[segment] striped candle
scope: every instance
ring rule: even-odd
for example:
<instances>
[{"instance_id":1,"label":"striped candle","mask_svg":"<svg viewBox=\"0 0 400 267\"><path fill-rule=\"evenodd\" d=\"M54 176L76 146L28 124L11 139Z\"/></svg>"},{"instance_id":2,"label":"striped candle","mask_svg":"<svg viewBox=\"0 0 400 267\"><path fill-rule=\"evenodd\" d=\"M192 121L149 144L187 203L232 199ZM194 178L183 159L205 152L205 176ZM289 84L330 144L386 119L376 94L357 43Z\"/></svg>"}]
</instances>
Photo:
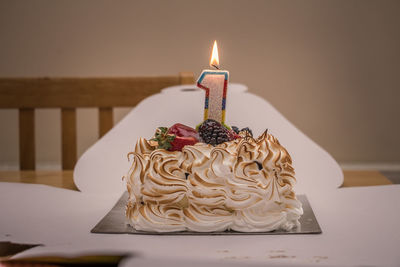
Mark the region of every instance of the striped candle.
<instances>
[{"instance_id":1,"label":"striped candle","mask_svg":"<svg viewBox=\"0 0 400 267\"><path fill-rule=\"evenodd\" d=\"M216 70L203 70L197 82L197 86L202 89L206 91L204 111L204 120L208 119L212 119L217 121L224 125L225 124L226 108L226 100L229 76L229 72L225 70L218 70L219 65L218 52L216 41L214 43L213 51L211 59L210 65L218 69Z\"/></svg>"}]
</instances>

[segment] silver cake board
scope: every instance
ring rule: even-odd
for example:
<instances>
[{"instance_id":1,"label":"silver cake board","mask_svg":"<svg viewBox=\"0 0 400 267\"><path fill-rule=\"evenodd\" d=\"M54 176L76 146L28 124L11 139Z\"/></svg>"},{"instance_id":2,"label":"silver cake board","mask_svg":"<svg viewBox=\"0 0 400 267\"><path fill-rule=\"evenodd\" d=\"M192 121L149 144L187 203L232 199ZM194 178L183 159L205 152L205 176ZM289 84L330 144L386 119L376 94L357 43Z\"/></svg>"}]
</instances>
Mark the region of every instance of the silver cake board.
<instances>
[{"instance_id":1,"label":"silver cake board","mask_svg":"<svg viewBox=\"0 0 400 267\"><path fill-rule=\"evenodd\" d=\"M318 234L323 233L321 229L306 196L307 195L297 195L298 200L302 202L304 213L299 221L301 225L289 231L281 230L277 230L270 232L264 232L248 233L232 231L216 232L208 232L204 233L200 232L185 231L177 232L169 232L163 233L138 231L128 224L125 215L125 208L128 197L128 192L125 192L115 205L91 231L91 233L114 234L130 234L153 235L270 235L293 234Z\"/></svg>"}]
</instances>

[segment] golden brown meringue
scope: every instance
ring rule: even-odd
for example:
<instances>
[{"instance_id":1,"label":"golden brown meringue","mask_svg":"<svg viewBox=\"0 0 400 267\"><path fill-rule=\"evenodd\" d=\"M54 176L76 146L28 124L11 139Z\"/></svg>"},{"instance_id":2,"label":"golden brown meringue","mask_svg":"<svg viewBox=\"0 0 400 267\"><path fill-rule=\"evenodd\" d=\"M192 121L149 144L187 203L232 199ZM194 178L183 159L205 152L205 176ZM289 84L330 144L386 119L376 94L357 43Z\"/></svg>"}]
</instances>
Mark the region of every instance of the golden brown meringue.
<instances>
[{"instance_id":1,"label":"golden brown meringue","mask_svg":"<svg viewBox=\"0 0 400 267\"><path fill-rule=\"evenodd\" d=\"M132 165L126 178L129 197L126 211L126 215L131 225L137 230L156 232L188 231L207 232L231 230L243 232L262 232L280 229L290 230L298 224L298 220L303 212L301 202L297 200L292 188L296 181L290 155L273 135L265 133L256 139L248 136L221 144L215 147L204 143L184 147L182 152L173 152L161 149L154 149L145 138L138 139L134 152L129 153L128 158L133 159Z\"/></svg>"}]
</instances>

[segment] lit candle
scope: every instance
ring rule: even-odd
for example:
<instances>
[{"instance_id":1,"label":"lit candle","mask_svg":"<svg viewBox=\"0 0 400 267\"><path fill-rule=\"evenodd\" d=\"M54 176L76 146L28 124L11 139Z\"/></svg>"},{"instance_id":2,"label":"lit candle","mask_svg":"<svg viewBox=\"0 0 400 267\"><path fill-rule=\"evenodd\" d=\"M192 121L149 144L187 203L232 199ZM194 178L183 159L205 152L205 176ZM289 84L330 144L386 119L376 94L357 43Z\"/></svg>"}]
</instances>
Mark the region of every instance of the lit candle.
<instances>
[{"instance_id":1,"label":"lit candle","mask_svg":"<svg viewBox=\"0 0 400 267\"><path fill-rule=\"evenodd\" d=\"M228 71L219 69L219 61L218 50L216 41L214 41L213 49L211 58L210 62L210 66L215 68L215 70L203 70L197 82L198 87L203 89L206 91L204 113L204 120L208 119L212 119L217 121L224 125L225 123L225 115L226 99L228 83L229 73Z\"/></svg>"}]
</instances>

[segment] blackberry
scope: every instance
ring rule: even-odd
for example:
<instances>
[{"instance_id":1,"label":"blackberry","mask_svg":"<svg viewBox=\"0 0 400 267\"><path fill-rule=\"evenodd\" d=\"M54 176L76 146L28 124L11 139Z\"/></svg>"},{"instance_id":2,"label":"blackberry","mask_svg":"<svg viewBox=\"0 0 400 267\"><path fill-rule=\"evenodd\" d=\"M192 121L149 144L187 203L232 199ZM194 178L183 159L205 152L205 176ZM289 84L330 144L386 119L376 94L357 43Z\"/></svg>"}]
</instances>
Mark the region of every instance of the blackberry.
<instances>
[{"instance_id":1,"label":"blackberry","mask_svg":"<svg viewBox=\"0 0 400 267\"><path fill-rule=\"evenodd\" d=\"M240 131L238 127L234 126L231 126L231 129L237 134L239 134Z\"/></svg>"},{"instance_id":2,"label":"blackberry","mask_svg":"<svg viewBox=\"0 0 400 267\"><path fill-rule=\"evenodd\" d=\"M239 131L243 132L241 131L247 131L253 138L253 135L252 130L248 127L244 128L243 128Z\"/></svg>"},{"instance_id":3,"label":"blackberry","mask_svg":"<svg viewBox=\"0 0 400 267\"><path fill-rule=\"evenodd\" d=\"M228 130L218 122L214 120L210 119L207 119L200 125L198 131L201 137L205 143L213 145L213 146L229 141Z\"/></svg>"}]
</instances>

